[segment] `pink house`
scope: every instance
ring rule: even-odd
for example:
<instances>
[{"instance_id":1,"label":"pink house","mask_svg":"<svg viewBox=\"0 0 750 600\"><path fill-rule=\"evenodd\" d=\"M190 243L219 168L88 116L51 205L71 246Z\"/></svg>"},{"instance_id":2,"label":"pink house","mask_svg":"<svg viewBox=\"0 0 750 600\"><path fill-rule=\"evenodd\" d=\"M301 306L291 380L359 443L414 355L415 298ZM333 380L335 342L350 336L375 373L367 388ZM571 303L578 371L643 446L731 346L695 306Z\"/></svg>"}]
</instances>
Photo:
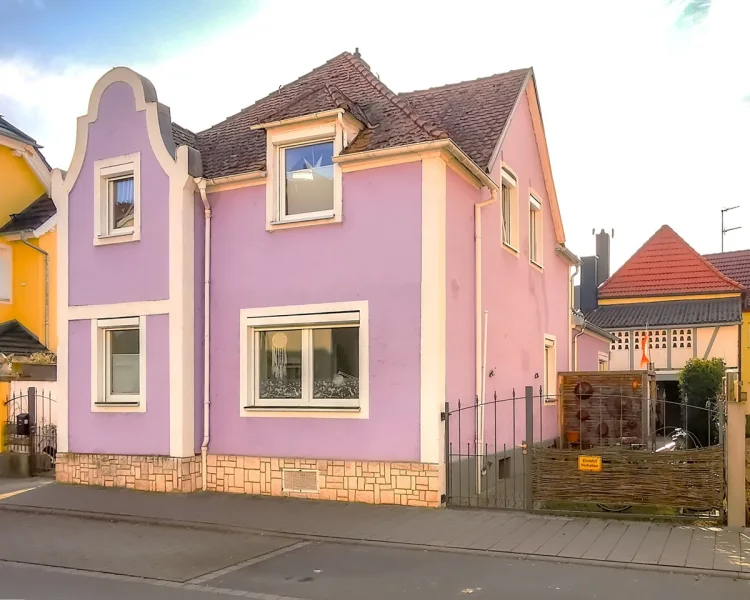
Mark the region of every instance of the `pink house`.
<instances>
[{"instance_id":1,"label":"pink house","mask_svg":"<svg viewBox=\"0 0 750 600\"><path fill-rule=\"evenodd\" d=\"M578 261L566 248L533 72L526 69L432 89L397 95L386 87L358 54L344 53L198 135L174 124L149 81L127 68L111 69L93 87L87 114L79 119L75 153L69 171L53 173L53 197L59 209L60 407L58 477L61 481L164 491L198 489L431 506L439 506L445 485L444 405L496 392L502 396L536 382L554 400L557 371L572 369L571 266ZM556 404L551 402L548 435L554 435Z\"/></svg>"}]
</instances>

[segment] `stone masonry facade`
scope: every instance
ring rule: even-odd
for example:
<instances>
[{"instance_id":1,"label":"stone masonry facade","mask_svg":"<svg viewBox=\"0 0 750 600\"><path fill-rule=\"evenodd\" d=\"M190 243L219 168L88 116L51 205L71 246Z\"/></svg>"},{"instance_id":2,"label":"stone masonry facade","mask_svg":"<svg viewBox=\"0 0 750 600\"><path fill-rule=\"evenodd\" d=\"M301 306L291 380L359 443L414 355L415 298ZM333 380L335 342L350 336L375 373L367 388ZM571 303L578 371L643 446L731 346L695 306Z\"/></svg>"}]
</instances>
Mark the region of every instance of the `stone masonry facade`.
<instances>
[{"instance_id":1,"label":"stone masonry facade","mask_svg":"<svg viewBox=\"0 0 750 600\"><path fill-rule=\"evenodd\" d=\"M208 455L207 460L207 489L212 491L331 500L430 507L440 506L439 481L439 469L437 464L303 459L246 457L227 455ZM284 488L284 481L293 481L298 474L307 476L308 486L311 481L317 483L317 491L302 491Z\"/></svg>"},{"instance_id":2,"label":"stone masonry facade","mask_svg":"<svg viewBox=\"0 0 750 600\"><path fill-rule=\"evenodd\" d=\"M168 492L190 492L200 490L202 486L200 457L177 458L161 456L137 456L94 454L79 454L68 453L56 455L56 478L58 482L109 487L121 487L147 491Z\"/></svg>"}]
</instances>

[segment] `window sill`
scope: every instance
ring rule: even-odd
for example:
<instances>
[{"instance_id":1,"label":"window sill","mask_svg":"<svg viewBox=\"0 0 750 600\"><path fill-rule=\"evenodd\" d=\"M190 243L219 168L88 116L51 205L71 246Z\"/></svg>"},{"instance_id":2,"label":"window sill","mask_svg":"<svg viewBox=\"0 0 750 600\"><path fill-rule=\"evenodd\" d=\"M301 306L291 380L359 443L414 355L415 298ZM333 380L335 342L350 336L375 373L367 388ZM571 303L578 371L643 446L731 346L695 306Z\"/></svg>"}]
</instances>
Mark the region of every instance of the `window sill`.
<instances>
[{"instance_id":1,"label":"window sill","mask_svg":"<svg viewBox=\"0 0 750 600\"><path fill-rule=\"evenodd\" d=\"M128 231L106 234L99 234L93 239L94 245L106 245L120 243L127 243L141 240L140 238L139 232L133 229Z\"/></svg>"},{"instance_id":2,"label":"window sill","mask_svg":"<svg viewBox=\"0 0 750 600\"><path fill-rule=\"evenodd\" d=\"M503 248L510 253L517 257L519 256L519 250L508 243L506 242L502 242Z\"/></svg>"},{"instance_id":3,"label":"window sill","mask_svg":"<svg viewBox=\"0 0 750 600\"><path fill-rule=\"evenodd\" d=\"M535 261L530 259L530 264L535 268L541 272L545 271L544 270L544 267L540 264Z\"/></svg>"},{"instance_id":4,"label":"window sill","mask_svg":"<svg viewBox=\"0 0 750 600\"><path fill-rule=\"evenodd\" d=\"M368 418L367 414L362 411L361 407L349 407L341 406L325 407L321 406L317 407L266 406L244 406L241 410L241 416L246 417L264 417L287 418L346 418L357 419Z\"/></svg>"},{"instance_id":5,"label":"window sill","mask_svg":"<svg viewBox=\"0 0 750 600\"><path fill-rule=\"evenodd\" d=\"M341 222L342 218L334 213L323 215L319 215L308 217L304 217L292 219L278 220L271 221L267 225L267 231L272 231L276 230L315 225L322 225Z\"/></svg>"},{"instance_id":6,"label":"window sill","mask_svg":"<svg viewBox=\"0 0 750 600\"><path fill-rule=\"evenodd\" d=\"M140 405L140 401L126 402L108 402L94 402L95 406L104 407L109 407L107 406L116 407L131 407Z\"/></svg>"}]
</instances>

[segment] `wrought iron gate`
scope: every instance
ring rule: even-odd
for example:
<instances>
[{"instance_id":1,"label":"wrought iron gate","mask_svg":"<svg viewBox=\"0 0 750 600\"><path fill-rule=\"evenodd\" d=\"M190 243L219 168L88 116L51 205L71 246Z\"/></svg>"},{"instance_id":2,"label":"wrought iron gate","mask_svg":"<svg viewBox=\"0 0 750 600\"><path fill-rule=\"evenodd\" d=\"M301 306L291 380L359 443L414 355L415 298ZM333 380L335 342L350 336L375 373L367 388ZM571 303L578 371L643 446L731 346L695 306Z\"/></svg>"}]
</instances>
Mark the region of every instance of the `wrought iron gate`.
<instances>
[{"instance_id":1,"label":"wrought iron gate","mask_svg":"<svg viewBox=\"0 0 750 600\"><path fill-rule=\"evenodd\" d=\"M4 401L6 408L6 422L2 424L3 445L5 452L28 456L29 475L54 474L57 450L57 417L56 402L49 392L39 391L34 387L29 387L25 393L14 393Z\"/></svg>"},{"instance_id":2,"label":"wrought iron gate","mask_svg":"<svg viewBox=\"0 0 750 600\"><path fill-rule=\"evenodd\" d=\"M556 436L557 426L553 413L546 415L550 423L545 423L545 398L540 388L535 396L533 387L527 387L524 396L517 396L514 389L509 398L498 398L496 391L490 400L480 403L478 399L468 403L459 402L452 408L447 402L443 416L445 423L446 501L447 506L532 510L532 473L530 448L536 443L542 443L547 433L551 438Z\"/></svg>"}]
</instances>

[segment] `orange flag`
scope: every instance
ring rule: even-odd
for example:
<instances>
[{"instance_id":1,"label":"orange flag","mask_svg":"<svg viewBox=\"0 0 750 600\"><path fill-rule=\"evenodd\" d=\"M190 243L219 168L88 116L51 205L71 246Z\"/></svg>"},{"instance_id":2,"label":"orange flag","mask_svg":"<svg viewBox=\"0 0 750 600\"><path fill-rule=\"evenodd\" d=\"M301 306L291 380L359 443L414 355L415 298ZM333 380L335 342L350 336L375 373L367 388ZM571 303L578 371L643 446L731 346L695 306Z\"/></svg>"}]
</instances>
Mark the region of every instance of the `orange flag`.
<instances>
[{"instance_id":1,"label":"orange flag","mask_svg":"<svg viewBox=\"0 0 750 600\"><path fill-rule=\"evenodd\" d=\"M640 363L641 368L647 368L650 361L649 360L646 352L647 346L649 339L649 334L647 333L642 337L641 344L642 355Z\"/></svg>"}]
</instances>

